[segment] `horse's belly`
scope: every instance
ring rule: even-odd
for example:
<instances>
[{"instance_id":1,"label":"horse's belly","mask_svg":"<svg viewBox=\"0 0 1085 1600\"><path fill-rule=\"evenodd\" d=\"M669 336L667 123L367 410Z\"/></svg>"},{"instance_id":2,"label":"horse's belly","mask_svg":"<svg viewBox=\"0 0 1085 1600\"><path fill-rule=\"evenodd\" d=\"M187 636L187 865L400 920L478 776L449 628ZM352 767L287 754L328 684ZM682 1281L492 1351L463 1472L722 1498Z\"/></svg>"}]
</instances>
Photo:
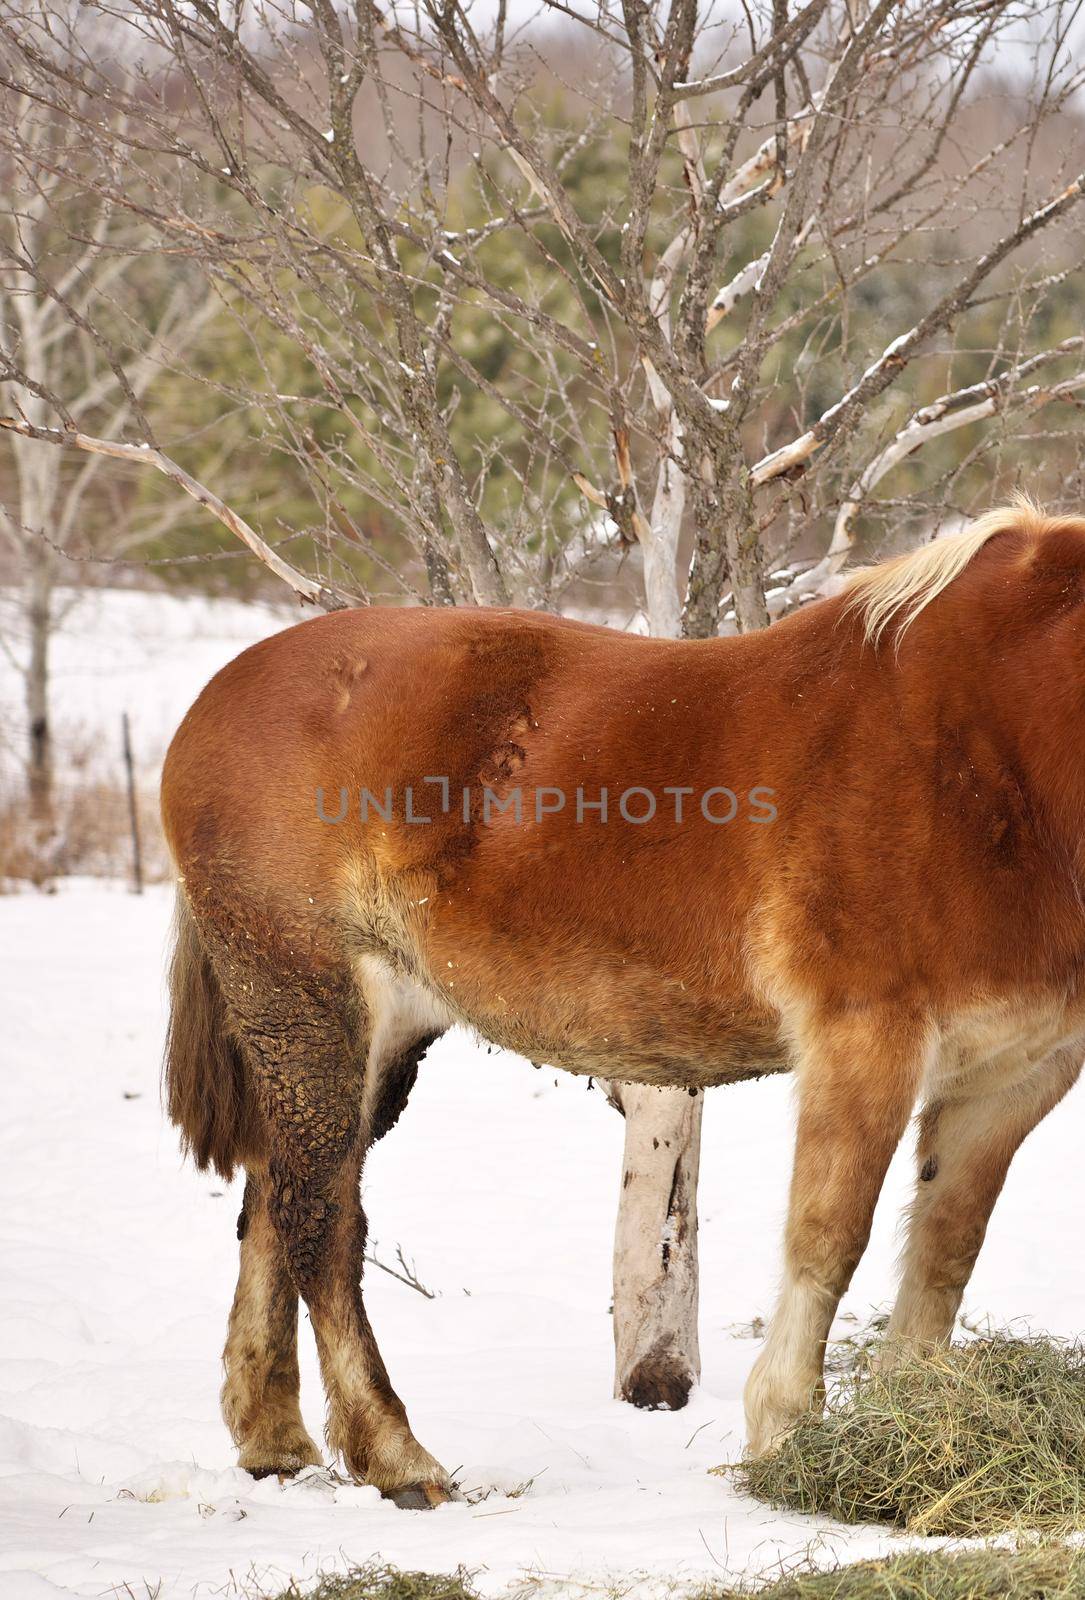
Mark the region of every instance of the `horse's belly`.
<instances>
[{"instance_id":1,"label":"horse's belly","mask_svg":"<svg viewBox=\"0 0 1085 1600\"><path fill-rule=\"evenodd\" d=\"M681 992L672 982L616 984L609 973L587 970L576 985L566 989L552 983L527 985L521 990L498 978L483 994L470 994L466 978L456 1008L463 1007L463 1018L489 1041L535 1061L576 1073L640 1083L694 1088L739 1081L789 1069L790 1062L774 1016L745 1007L725 1006Z\"/></svg>"},{"instance_id":2,"label":"horse's belly","mask_svg":"<svg viewBox=\"0 0 1085 1600\"><path fill-rule=\"evenodd\" d=\"M486 1031L486 1037L541 1064L551 1065L578 1074L661 1087L703 1088L733 1083L791 1069L786 1050L775 1031L744 1026L700 1046L687 1044L679 1037L653 1042L633 1037L623 1039L605 1035L581 1040L556 1040L541 1030L497 1024Z\"/></svg>"},{"instance_id":3,"label":"horse's belly","mask_svg":"<svg viewBox=\"0 0 1085 1600\"><path fill-rule=\"evenodd\" d=\"M378 929L354 918L354 943L366 942L369 952L356 958L356 974L372 1033L372 1056L394 1054L416 1038L431 1037L456 1021L475 1030L486 1040L543 1064L580 1074L648 1084L702 1088L788 1070L791 1064L777 1017L736 986L721 990L658 971L653 964L609 953L580 951L573 962L561 962L515 939L462 938L438 948L424 936L413 939L403 917L391 915L387 903Z\"/></svg>"}]
</instances>

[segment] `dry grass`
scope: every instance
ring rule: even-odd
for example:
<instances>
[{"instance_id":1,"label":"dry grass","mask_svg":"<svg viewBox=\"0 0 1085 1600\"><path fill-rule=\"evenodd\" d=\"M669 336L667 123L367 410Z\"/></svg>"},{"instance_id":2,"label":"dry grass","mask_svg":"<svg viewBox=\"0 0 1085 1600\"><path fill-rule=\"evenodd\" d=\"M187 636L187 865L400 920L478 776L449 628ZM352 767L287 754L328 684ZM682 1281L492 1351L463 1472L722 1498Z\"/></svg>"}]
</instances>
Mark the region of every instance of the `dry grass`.
<instances>
[{"instance_id":1,"label":"dry grass","mask_svg":"<svg viewBox=\"0 0 1085 1600\"><path fill-rule=\"evenodd\" d=\"M806 1419L766 1458L744 1461L733 1469L739 1488L768 1503L853 1523L884 1523L916 1533L972 1537L1026 1529L1057 1535L1085 1526L1085 1345L1038 1337L1022 1338L997 1334L926 1355L903 1354L883 1371L866 1359L835 1383L824 1416Z\"/></svg>"},{"instance_id":2,"label":"dry grass","mask_svg":"<svg viewBox=\"0 0 1085 1600\"><path fill-rule=\"evenodd\" d=\"M45 889L58 877L78 875L127 880L132 872L132 849L127 797L124 786L88 776L85 780L69 780L57 796L50 825L45 828L30 816L27 801L21 792L0 793L0 893L26 885ZM143 792L138 796L145 882L161 881L169 876L168 854L158 818L156 796Z\"/></svg>"},{"instance_id":3,"label":"dry grass","mask_svg":"<svg viewBox=\"0 0 1085 1600\"><path fill-rule=\"evenodd\" d=\"M380 1563L369 1563L344 1574L327 1576L307 1585L292 1583L266 1600L478 1600L463 1569L451 1575L405 1571Z\"/></svg>"},{"instance_id":4,"label":"dry grass","mask_svg":"<svg viewBox=\"0 0 1085 1600\"><path fill-rule=\"evenodd\" d=\"M776 1579L739 1587L710 1585L691 1593L676 1582L672 1593L687 1600L1082 1600L1085 1595L1085 1550L1058 1543L1015 1549L986 1548L962 1551L910 1550L882 1559L835 1566L825 1570L807 1566ZM462 1569L452 1576L403 1571L373 1562L346 1573L288 1587L252 1600L479 1600L468 1575ZM589 1585L614 1600L629 1592L625 1584L610 1589Z\"/></svg>"},{"instance_id":5,"label":"dry grass","mask_svg":"<svg viewBox=\"0 0 1085 1600\"><path fill-rule=\"evenodd\" d=\"M711 1586L689 1600L806 1600L1080 1600L1085 1594L1085 1551L1062 1544L1050 1544L1022 1550L983 1549L960 1552L912 1550L883 1559L855 1563L824 1570L805 1569L768 1584L740 1590Z\"/></svg>"},{"instance_id":6,"label":"dry grass","mask_svg":"<svg viewBox=\"0 0 1085 1600\"><path fill-rule=\"evenodd\" d=\"M66 727L58 732L53 755L54 777L52 801L47 824L32 816L23 761L12 745L0 743L0 893L31 886L48 890L59 878L75 875L129 881L133 856L125 769L120 745L86 729ZM172 875L159 815L157 774L158 762L149 751L137 751L136 790L145 883L164 881Z\"/></svg>"}]
</instances>

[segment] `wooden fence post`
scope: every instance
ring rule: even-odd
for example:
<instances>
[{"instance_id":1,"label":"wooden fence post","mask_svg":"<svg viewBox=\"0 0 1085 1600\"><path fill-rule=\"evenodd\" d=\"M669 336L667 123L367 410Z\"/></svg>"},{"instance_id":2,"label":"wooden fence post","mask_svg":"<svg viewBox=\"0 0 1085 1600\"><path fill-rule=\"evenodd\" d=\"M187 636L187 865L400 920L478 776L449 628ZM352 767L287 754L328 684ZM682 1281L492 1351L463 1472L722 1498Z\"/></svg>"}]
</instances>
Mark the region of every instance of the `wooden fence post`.
<instances>
[{"instance_id":1,"label":"wooden fence post","mask_svg":"<svg viewBox=\"0 0 1085 1600\"><path fill-rule=\"evenodd\" d=\"M143 891L143 877L140 832L129 717L126 710L122 715L122 733L132 851L133 873L133 892L141 895Z\"/></svg>"}]
</instances>

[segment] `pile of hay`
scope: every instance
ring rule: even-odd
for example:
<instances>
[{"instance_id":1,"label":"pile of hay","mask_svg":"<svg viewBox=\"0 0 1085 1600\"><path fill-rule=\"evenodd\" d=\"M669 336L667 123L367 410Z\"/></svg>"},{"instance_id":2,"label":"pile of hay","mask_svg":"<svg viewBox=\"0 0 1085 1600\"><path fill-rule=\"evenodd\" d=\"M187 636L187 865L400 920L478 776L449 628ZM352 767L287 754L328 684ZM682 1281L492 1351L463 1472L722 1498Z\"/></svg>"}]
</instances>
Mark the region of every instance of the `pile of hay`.
<instances>
[{"instance_id":1,"label":"pile of hay","mask_svg":"<svg viewBox=\"0 0 1085 1600\"><path fill-rule=\"evenodd\" d=\"M910 1551L882 1560L865 1561L821 1571L810 1569L787 1576L765 1587L737 1590L724 1587L706 1589L696 1600L811 1600L1080 1600L1085 1593L1085 1551L1061 1545L1047 1545L1028 1550L985 1549L956 1553L937 1551Z\"/></svg>"},{"instance_id":2,"label":"pile of hay","mask_svg":"<svg viewBox=\"0 0 1085 1600\"><path fill-rule=\"evenodd\" d=\"M768 1503L851 1522L879 1522L927 1535L980 1536L1027 1528L1050 1534L1085 1526L1085 1345L1040 1337L1020 1338L999 1334L923 1356L905 1353L883 1371L867 1360L833 1387L825 1416L803 1420L768 1457L745 1461L734 1470L739 1488Z\"/></svg>"}]
</instances>

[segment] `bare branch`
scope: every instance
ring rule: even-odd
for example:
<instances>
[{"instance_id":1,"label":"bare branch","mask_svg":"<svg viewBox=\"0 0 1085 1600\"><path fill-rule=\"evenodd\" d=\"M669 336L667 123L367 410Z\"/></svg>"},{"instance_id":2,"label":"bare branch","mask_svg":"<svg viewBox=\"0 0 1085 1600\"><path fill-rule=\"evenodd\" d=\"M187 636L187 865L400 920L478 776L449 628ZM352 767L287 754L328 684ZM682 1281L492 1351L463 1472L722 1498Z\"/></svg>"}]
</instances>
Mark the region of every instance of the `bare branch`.
<instances>
[{"instance_id":1,"label":"bare branch","mask_svg":"<svg viewBox=\"0 0 1085 1600\"><path fill-rule=\"evenodd\" d=\"M288 585L301 600L318 606L327 611L347 608L352 602L337 590L312 580L285 561L257 534L250 524L209 489L194 478L160 450L146 443L129 443L96 438L74 430L38 427L16 417L0 416L0 428L24 438L60 447L153 467L209 511L271 571Z\"/></svg>"},{"instance_id":2,"label":"bare branch","mask_svg":"<svg viewBox=\"0 0 1085 1600\"><path fill-rule=\"evenodd\" d=\"M977 261L974 267L912 329L893 340L853 387L798 438L765 456L750 469L751 482L760 486L782 475L803 470L812 456L831 440L850 429L859 418L863 407L888 387L932 335L943 328L966 309L976 288L1017 246L1069 210L1085 194L1085 174L1080 175L1047 204L1025 218Z\"/></svg>"},{"instance_id":3,"label":"bare branch","mask_svg":"<svg viewBox=\"0 0 1085 1600\"><path fill-rule=\"evenodd\" d=\"M859 476L837 514L829 549L822 565L826 574L840 570L852 550L851 526L864 498L889 472L931 440L1009 410L1032 410L1074 396L1085 384L1085 374L1080 373L1058 383L1018 388L1022 379L1042 367L1085 348L1085 338L1075 335L1053 348L1029 358L995 378L948 393L916 411Z\"/></svg>"}]
</instances>

